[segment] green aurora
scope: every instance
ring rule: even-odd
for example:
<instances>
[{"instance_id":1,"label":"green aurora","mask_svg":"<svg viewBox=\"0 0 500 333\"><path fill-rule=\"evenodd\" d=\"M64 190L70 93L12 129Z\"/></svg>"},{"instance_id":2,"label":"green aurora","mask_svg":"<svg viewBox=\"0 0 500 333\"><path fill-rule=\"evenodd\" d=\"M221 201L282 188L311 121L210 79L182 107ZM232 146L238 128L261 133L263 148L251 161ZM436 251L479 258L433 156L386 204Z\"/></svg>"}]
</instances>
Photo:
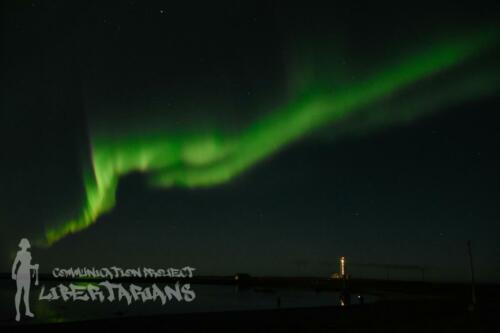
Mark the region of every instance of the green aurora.
<instances>
[{"instance_id":1,"label":"green aurora","mask_svg":"<svg viewBox=\"0 0 500 333\"><path fill-rule=\"evenodd\" d=\"M431 43L409 55L383 65L353 82L344 82L332 89L323 77L319 82L306 82L302 91L281 106L270 110L240 130L231 131L215 128L211 130L178 132L172 133L167 130L156 130L145 133L124 133L118 138L111 138L105 135L106 129L94 132L90 123L90 145L91 153L89 166L84 172L85 198L80 212L75 218L50 227L46 231L43 245L50 245L68 235L83 230L97 221L99 217L114 207L117 188L121 177L134 172L144 173L151 185L164 188L179 187L189 188L208 187L226 183L282 148L306 136L328 128L334 137L363 133L369 130L410 121L425 114L464 100L493 93L497 89L498 71L493 68L468 69L467 64L496 44L497 36L489 31ZM453 74L456 79L442 81L433 79Z\"/></svg>"}]
</instances>

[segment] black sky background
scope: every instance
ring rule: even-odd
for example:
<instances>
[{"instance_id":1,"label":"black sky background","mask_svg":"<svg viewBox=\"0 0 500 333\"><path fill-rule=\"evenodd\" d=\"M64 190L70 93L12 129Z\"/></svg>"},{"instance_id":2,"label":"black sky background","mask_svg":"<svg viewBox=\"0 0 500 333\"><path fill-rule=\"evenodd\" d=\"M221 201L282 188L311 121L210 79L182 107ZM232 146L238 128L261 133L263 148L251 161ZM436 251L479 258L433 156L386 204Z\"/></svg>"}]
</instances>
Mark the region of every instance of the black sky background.
<instances>
[{"instance_id":1,"label":"black sky background","mask_svg":"<svg viewBox=\"0 0 500 333\"><path fill-rule=\"evenodd\" d=\"M499 175L498 143L499 97L493 96L460 104L405 126L388 128L366 135L332 141L319 137L295 143L228 184L201 190L174 189L162 190L148 188L139 174L127 176L119 186L116 207L90 228L66 238L47 249L32 250L43 271L58 266L195 266L200 274L229 274L240 271L258 275L328 275L337 270L337 257L344 255L353 263L425 265L429 279L463 280L468 277L466 241L472 239L479 280L500 282ZM354 4L332 4L330 8L303 5L290 8L283 3L253 3L183 4L167 2L73 3L59 1L5 2L3 13L1 148L0 235L1 271L8 271L20 237L36 238L51 220L74 212L83 196L82 163L88 156L88 118L126 119L135 115L127 105L149 99L166 86L172 87L166 99L197 99L236 107L236 114L215 109L211 114L184 111L179 107L169 111L182 122L220 118L228 128L250 120L259 100L281 95L286 79L281 59L286 56L285 40L304 34L316 35L335 13L331 24L356 41L352 49L377 48L373 40L391 41L401 30L415 34L430 29L431 23L446 19L453 26L493 21L498 12L494 6L444 4L437 7L380 5L369 8ZM375 269L357 274L374 275L386 274ZM361 36L374 27L382 32ZM417 273L405 273L405 277L420 278Z\"/></svg>"}]
</instances>

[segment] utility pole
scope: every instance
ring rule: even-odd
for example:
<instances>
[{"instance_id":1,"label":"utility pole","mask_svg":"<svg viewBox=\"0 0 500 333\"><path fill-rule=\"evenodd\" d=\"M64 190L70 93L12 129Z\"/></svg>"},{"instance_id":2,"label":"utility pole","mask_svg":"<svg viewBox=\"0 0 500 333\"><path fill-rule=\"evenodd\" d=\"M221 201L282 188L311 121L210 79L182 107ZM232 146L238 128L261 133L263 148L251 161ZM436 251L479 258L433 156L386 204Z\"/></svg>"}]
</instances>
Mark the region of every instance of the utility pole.
<instances>
[{"instance_id":1,"label":"utility pole","mask_svg":"<svg viewBox=\"0 0 500 333\"><path fill-rule=\"evenodd\" d=\"M470 261L471 281L471 295L472 299L471 310L473 310L476 304L476 298L475 285L474 268L473 264L472 247L471 242L469 239L467 243L468 248L468 252Z\"/></svg>"}]
</instances>

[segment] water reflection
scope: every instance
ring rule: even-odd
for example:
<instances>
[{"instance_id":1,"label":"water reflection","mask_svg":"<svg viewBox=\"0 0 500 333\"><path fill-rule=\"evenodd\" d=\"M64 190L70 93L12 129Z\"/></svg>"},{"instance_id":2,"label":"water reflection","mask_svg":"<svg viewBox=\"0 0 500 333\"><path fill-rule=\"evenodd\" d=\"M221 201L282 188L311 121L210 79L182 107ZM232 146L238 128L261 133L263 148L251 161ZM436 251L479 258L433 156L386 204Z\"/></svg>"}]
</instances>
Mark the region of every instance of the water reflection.
<instances>
[{"instance_id":1,"label":"water reflection","mask_svg":"<svg viewBox=\"0 0 500 333\"><path fill-rule=\"evenodd\" d=\"M106 299L102 302L62 300L44 301L38 300L41 288L35 288L31 296L31 300L36 317L20 324L27 324L37 322L61 322L137 316L183 313L236 311L282 309L333 306L345 306L351 304L351 295L339 293L308 290L301 290L289 288L271 288L263 289L256 288L238 289L233 286L209 285L193 285L192 287L196 292L197 298L192 303L180 302L168 302L163 306L160 301L148 302L133 302L129 306L125 300L110 302ZM13 299L15 292L15 286L9 281L0 281L0 322L6 323L10 322L14 323L15 312ZM45 290L56 286L57 282L44 282ZM81 286L88 286L94 284L89 282L72 282ZM371 302L375 301L375 297L367 297L366 301Z\"/></svg>"}]
</instances>

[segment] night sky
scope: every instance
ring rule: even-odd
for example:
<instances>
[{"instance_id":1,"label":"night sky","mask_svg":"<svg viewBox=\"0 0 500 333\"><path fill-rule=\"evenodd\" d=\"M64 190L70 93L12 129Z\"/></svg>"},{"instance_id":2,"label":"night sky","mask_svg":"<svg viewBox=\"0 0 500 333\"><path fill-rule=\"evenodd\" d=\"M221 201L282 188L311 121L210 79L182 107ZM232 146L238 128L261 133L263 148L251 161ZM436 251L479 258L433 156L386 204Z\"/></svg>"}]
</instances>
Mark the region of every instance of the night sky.
<instances>
[{"instance_id":1,"label":"night sky","mask_svg":"<svg viewBox=\"0 0 500 333\"><path fill-rule=\"evenodd\" d=\"M423 265L428 280L466 280L469 276L466 241L471 239L478 280L500 282L500 185L499 168L500 8L490 5L445 3L432 7L330 3L328 7L310 2L294 5L284 2L139 2L10 1L2 9L2 78L0 204L0 271L9 271L20 238L27 237L36 245L31 252L44 273L55 267L88 266L157 267L194 266L200 275L230 274L327 276L337 271L337 258L345 255L353 276L376 277L386 274L374 265ZM404 278L420 279L420 273L409 271ZM401 277L402 271L390 271L394 278Z\"/></svg>"}]
</instances>

